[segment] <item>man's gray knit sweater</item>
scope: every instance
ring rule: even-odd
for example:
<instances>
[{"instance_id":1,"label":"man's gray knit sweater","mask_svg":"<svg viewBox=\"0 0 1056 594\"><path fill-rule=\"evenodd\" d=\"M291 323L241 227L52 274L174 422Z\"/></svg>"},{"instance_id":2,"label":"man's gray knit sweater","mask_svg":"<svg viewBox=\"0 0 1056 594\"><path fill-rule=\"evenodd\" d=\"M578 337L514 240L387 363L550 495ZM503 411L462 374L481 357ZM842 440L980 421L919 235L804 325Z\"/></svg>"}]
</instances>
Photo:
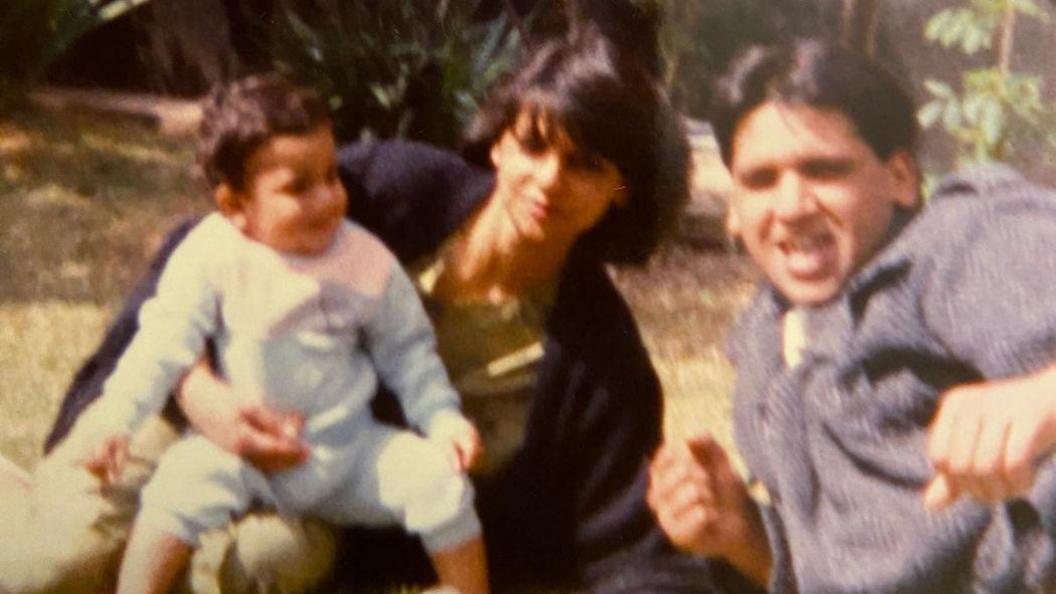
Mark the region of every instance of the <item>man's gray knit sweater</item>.
<instances>
[{"instance_id":1,"label":"man's gray knit sweater","mask_svg":"<svg viewBox=\"0 0 1056 594\"><path fill-rule=\"evenodd\" d=\"M1056 360L1056 195L1027 182L1009 169L993 168L946 179L926 206L914 217L900 212L886 247L855 276L833 302L806 310L806 346L799 364L789 370L781 357L781 319L788 306L772 287L763 287L732 333L729 350L737 370L735 425L738 444L754 477L764 485L772 500L762 508L774 557L771 591L810 593L993 593L1056 592L1056 461L1045 461L1030 496L990 507L963 498L942 512L929 512L923 507L922 491L932 475L925 448L928 427L943 391L958 384L1009 377L1041 369Z\"/></svg>"}]
</instances>

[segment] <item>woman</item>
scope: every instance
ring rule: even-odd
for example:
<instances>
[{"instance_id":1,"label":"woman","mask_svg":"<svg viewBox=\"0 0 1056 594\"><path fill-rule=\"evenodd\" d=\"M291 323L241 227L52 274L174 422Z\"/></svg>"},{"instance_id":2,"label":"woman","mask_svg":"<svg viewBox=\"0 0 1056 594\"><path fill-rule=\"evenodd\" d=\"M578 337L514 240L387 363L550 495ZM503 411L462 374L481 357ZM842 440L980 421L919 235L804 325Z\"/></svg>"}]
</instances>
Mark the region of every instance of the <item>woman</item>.
<instances>
[{"instance_id":1,"label":"woman","mask_svg":"<svg viewBox=\"0 0 1056 594\"><path fill-rule=\"evenodd\" d=\"M497 590L528 577L598 591L712 591L710 564L674 554L645 504L646 460L661 438L661 389L628 309L604 271L605 263L641 263L651 254L686 196L687 151L678 124L641 68L588 28L570 41L553 41L541 46L515 75L494 93L469 131L464 160L452 154L410 143L392 142L348 147L340 153L341 174L350 195L350 214L380 235L415 274L438 333L440 352L468 411L484 434L489 466L475 480ZM215 442L272 471L296 464L305 452L281 413L242 403L253 395L235 394L203 363L183 383L178 402L193 426ZM75 378L48 445L56 445L95 396L135 328L136 310L150 293L158 265L132 297L98 351ZM403 535L346 534L349 572L362 581L367 573L404 581L411 570L401 551L419 554ZM330 539L297 529L297 524L275 520L273 542L284 538L301 544L280 549L299 576L324 573ZM377 402L378 415L398 423L399 412L382 391ZM270 566L248 570L255 581L282 581ZM158 259L161 263L186 228L172 235Z\"/></svg>"}]
</instances>

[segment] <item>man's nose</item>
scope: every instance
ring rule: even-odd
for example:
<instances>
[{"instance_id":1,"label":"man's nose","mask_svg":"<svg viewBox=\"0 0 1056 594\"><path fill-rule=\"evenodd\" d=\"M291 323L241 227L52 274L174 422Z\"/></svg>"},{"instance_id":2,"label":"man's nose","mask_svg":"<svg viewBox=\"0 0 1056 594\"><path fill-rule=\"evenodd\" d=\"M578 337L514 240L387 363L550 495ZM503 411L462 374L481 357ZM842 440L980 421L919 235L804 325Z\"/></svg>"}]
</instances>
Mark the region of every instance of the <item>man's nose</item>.
<instances>
[{"instance_id":1,"label":"man's nose","mask_svg":"<svg viewBox=\"0 0 1056 594\"><path fill-rule=\"evenodd\" d=\"M788 173L783 176L776 190L774 205L774 212L777 217L784 220L794 220L815 213L818 205L811 184L796 173Z\"/></svg>"}]
</instances>

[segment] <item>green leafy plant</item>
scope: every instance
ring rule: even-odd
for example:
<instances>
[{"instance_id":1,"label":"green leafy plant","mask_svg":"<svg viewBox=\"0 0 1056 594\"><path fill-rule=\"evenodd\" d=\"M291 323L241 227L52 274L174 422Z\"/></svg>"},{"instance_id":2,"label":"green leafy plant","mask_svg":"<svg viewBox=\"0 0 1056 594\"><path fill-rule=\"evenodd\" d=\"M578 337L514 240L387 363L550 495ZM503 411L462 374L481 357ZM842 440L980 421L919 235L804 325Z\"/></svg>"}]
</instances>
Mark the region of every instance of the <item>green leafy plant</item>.
<instances>
[{"instance_id":1,"label":"green leafy plant","mask_svg":"<svg viewBox=\"0 0 1056 594\"><path fill-rule=\"evenodd\" d=\"M474 112L485 90L506 70L521 41L518 31L510 24L505 13L486 21L475 20L480 0L388 0L382 3L362 0L278 0L274 19L263 37L266 51L276 69L293 79L319 90L335 113L335 126L340 137L409 137L449 145L455 142L466 119Z\"/></svg>"},{"instance_id":2,"label":"green leafy plant","mask_svg":"<svg viewBox=\"0 0 1056 594\"><path fill-rule=\"evenodd\" d=\"M38 82L48 67L82 35L95 27L118 17L149 0L6 0L0 7L0 104L8 104L19 99L25 91Z\"/></svg>"},{"instance_id":3,"label":"green leafy plant","mask_svg":"<svg viewBox=\"0 0 1056 594\"><path fill-rule=\"evenodd\" d=\"M684 112L695 117L705 117L708 111L712 78L723 68L730 59L748 45L771 42L795 35L817 34L826 31L827 15L821 3L796 0L661 0L661 5L665 18L661 33L661 43L666 63L665 83L675 104Z\"/></svg>"},{"instance_id":4,"label":"green leafy plant","mask_svg":"<svg viewBox=\"0 0 1056 594\"><path fill-rule=\"evenodd\" d=\"M1046 148L1050 152L1056 150L1056 110L1043 99L1043 80L1039 75L1012 71L1010 66L1016 19L1019 14L1048 23L1048 13L1033 0L968 0L967 6L942 10L929 19L924 31L926 39L970 56L991 49L994 60L988 65L963 72L959 90L944 82L930 79L923 83L931 98L917 113L923 127L941 125L956 143L958 164L1015 159L1019 148L1028 143Z\"/></svg>"}]
</instances>

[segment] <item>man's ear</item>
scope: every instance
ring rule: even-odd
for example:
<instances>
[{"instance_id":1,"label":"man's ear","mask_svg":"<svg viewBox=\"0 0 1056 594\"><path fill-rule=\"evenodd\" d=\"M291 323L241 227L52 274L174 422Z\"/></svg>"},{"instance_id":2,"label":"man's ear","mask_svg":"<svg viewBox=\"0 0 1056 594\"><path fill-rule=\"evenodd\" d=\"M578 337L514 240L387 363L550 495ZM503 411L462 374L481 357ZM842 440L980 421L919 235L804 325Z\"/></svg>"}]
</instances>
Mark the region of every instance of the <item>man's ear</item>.
<instances>
[{"instance_id":1,"label":"man's ear","mask_svg":"<svg viewBox=\"0 0 1056 594\"><path fill-rule=\"evenodd\" d=\"M919 206L921 177L916 159L907 149L895 149L888 158L885 165L892 180L892 197L896 204L906 209L913 210Z\"/></svg>"},{"instance_id":2,"label":"man's ear","mask_svg":"<svg viewBox=\"0 0 1056 594\"><path fill-rule=\"evenodd\" d=\"M489 153L489 158L492 165L497 170L501 159L501 150L500 143L504 140L501 136L500 139L492 144Z\"/></svg>"},{"instance_id":3,"label":"man's ear","mask_svg":"<svg viewBox=\"0 0 1056 594\"><path fill-rule=\"evenodd\" d=\"M229 183L225 182L220 182L216 187L214 191L214 196L218 207L221 213L226 217L241 231L245 231L247 224L243 206L244 202L243 198L240 193L231 187Z\"/></svg>"}]
</instances>

